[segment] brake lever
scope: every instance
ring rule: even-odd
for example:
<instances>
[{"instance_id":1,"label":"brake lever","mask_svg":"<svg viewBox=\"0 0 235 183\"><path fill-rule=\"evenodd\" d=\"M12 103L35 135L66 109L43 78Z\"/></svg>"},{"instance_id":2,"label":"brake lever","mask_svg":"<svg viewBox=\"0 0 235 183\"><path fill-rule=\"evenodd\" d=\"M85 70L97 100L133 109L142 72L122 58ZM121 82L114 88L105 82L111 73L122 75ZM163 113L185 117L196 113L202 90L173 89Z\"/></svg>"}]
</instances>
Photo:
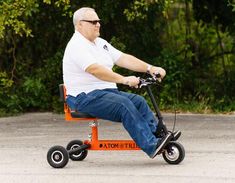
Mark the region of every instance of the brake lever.
<instances>
[{"instance_id":1,"label":"brake lever","mask_svg":"<svg viewBox=\"0 0 235 183\"><path fill-rule=\"evenodd\" d=\"M153 83L154 82L155 82L154 78L150 79L152 78L145 79L141 78L139 79L140 81L138 87L139 88L143 88L141 87L146 86Z\"/></svg>"}]
</instances>

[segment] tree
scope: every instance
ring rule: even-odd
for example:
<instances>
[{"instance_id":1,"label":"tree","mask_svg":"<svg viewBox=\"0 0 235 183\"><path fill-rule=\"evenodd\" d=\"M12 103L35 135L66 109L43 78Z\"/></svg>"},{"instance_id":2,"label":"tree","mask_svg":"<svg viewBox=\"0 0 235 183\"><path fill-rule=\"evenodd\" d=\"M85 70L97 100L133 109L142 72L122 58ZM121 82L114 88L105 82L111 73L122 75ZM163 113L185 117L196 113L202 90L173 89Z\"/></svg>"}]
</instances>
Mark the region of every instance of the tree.
<instances>
[{"instance_id":1,"label":"tree","mask_svg":"<svg viewBox=\"0 0 235 183\"><path fill-rule=\"evenodd\" d=\"M152 58L157 56L157 51L150 51L159 49L158 39L155 35L159 28L161 21L155 23L155 18L162 14L164 2L158 3L151 1L148 2L143 0L126 2L120 1L80 1L58 0L54 1L48 0L40 1L32 0L28 1L22 0L8 0L0 2L0 17L1 23L0 40L1 44L0 49L0 68L0 72L4 73L4 77L10 80L12 84L7 93L1 94L0 104L6 109L13 106L18 110L26 110L51 109L58 97L57 85L62 82L61 63L64 49L74 30L71 18L73 12L80 7L85 6L89 6L95 8L103 21L102 26L103 28L101 33L103 37L122 50L133 53L142 58L146 57ZM138 16L134 13L138 11Z\"/></svg>"}]
</instances>

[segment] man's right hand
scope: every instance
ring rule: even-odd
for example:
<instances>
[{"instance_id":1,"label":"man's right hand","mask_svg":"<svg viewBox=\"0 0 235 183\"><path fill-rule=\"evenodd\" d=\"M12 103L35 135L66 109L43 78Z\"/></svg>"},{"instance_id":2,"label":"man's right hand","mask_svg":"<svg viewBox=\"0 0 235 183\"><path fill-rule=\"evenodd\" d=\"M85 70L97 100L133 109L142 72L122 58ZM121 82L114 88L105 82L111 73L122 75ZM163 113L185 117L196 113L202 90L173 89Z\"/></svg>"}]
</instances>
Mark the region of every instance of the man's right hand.
<instances>
[{"instance_id":1,"label":"man's right hand","mask_svg":"<svg viewBox=\"0 0 235 183\"><path fill-rule=\"evenodd\" d=\"M123 82L121 82L125 85L129 85L127 86L132 87L138 88L138 85L140 81L138 80L140 79L135 76L128 76L123 78Z\"/></svg>"}]
</instances>

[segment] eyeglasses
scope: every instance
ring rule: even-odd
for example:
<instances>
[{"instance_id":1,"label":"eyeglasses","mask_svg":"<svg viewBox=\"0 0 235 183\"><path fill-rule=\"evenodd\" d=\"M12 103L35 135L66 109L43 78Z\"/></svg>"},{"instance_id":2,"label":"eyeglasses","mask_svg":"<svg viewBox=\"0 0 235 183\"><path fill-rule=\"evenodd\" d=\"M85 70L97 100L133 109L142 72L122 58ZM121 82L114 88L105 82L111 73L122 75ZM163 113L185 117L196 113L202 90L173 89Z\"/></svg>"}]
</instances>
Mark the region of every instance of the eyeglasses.
<instances>
[{"instance_id":1,"label":"eyeglasses","mask_svg":"<svg viewBox=\"0 0 235 183\"><path fill-rule=\"evenodd\" d=\"M100 20L80 20L82 21L90 23L94 25L98 25L96 24L101 22L101 20Z\"/></svg>"}]
</instances>

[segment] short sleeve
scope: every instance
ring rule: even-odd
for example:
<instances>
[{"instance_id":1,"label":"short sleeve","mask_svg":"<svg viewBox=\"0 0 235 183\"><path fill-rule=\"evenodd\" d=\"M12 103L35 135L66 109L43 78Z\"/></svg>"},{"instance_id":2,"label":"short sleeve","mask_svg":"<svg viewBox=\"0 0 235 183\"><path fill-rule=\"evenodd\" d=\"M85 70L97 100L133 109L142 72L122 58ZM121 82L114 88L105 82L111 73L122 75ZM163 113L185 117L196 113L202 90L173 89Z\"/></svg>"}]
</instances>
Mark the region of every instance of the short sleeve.
<instances>
[{"instance_id":1,"label":"short sleeve","mask_svg":"<svg viewBox=\"0 0 235 183\"><path fill-rule=\"evenodd\" d=\"M98 37L97 42L102 49L106 50L109 55L112 59L114 63L119 59L122 54L122 52L114 47L109 43L105 40L101 38L99 38Z\"/></svg>"},{"instance_id":2,"label":"short sleeve","mask_svg":"<svg viewBox=\"0 0 235 183\"><path fill-rule=\"evenodd\" d=\"M77 66L81 68L84 71L91 65L96 63L96 60L92 54L91 55L88 49L80 49L75 53L77 54L73 54L73 58L72 58Z\"/></svg>"},{"instance_id":3,"label":"short sleeve","mask_svg":"<svg viewBox=\"0 0 235 183\"><path fill-rule=\"evenodd\" d=\"M106 43L109 53L115 63L118 59L119 59L122 54L122 52L111 45L110 43L106 42Z\"/></svg>"}]
</instances>

